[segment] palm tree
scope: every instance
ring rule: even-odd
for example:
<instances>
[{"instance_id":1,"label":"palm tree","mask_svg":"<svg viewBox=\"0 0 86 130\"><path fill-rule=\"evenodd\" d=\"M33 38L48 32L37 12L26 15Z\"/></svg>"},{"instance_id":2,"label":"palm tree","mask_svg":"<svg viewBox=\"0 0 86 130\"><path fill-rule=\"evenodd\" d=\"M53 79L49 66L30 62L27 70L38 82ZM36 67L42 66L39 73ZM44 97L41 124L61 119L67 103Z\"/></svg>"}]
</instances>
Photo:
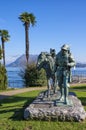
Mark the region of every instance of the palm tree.
<instances>
[{"instance_id":1,"label":"palm tree","mask_svg":"<svg viewBox=\"0 0 86 130\"><path fill-rule=\"evenodd\" d=\"M26 51L25 55L26 53L26 59L28 65L29 55L29 31L28 31L31 23L33 27L34 26L36 22L36 20L34 19L36 19L34 15L31 13L25 12L23 13L19 16L19 18L23 23L23 24L25 27L25 41L26 47Z\"/></svg>"},{"instance_id":2,"label":"palm tree","mask_svg":"<svg viewBox=\"0 0 86 130\"><path fill-rule=\"evenodd\" d=\"M10 36L7 30L0 30L0 33L2 44L3 57L3 64L5 67L5 48L4 43L8 41L9 41Z\"/></svg>"}]
</instances>

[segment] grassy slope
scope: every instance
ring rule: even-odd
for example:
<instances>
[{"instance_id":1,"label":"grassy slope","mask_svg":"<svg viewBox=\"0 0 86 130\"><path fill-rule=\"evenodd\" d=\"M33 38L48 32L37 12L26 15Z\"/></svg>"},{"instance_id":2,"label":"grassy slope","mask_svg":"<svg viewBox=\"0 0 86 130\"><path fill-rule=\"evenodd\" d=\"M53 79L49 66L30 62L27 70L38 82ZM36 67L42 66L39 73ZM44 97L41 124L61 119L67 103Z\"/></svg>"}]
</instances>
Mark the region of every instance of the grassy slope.
<instances>
[{"instance_id":1,"label":"grassy slope","mask_svg":"<svg viewBox=\"0 0 86 130\"><path fill-rule=\"evenodd\" d=\"M11 97L7 99L2 100L0 103L1 103L0 110L0 130L86 130L86 120L80 123L76 122L61 122L45 121L34 121L36 120L30 121L32 120L28 121L23 120L23 112L27 105L31 103L35 98L38 94L41 91L32 91L34 92L29 92L21 94L16 95ZM86 85L82 86L76 87L78 86L72 87L74 88L69 91L74 91L80 99L81 100L83 105L84 105L86 111L86 86L84 86Z\"/></svg>"}]
</instances>

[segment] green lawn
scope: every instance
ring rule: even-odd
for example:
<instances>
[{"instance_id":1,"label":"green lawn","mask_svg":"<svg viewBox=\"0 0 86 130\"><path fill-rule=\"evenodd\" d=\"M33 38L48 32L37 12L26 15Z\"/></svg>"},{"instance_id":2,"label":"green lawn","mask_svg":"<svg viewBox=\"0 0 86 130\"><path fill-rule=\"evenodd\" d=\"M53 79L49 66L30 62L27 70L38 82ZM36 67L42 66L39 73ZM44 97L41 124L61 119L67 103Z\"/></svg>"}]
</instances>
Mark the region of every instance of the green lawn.
<instances>
[{"instance_id":1,"label":"green lawn","mask_svg":"<svg viewBox=\"0 0 86 130\"><path fill-rule=\"evenodd\" d=\"M28 104L29 104L33 101L40 91L32 91L34 92L29 92L21 94L16 95L3 100L0 102L1 106L0 107L0 130L86 130L86 120L82 122L63 122L47 121L43 121L31 120L27 121L23 119L23 114L24 110ZM80 87L74 86L76 87L71 87L70 91L71 91L75 92L78 97L82 102L83 106L84 104L85 111L86 109L86 87L85 85L83 86L78 86ZM78 89L75 89L76 88Z\"/></svg>"}]
</instances>

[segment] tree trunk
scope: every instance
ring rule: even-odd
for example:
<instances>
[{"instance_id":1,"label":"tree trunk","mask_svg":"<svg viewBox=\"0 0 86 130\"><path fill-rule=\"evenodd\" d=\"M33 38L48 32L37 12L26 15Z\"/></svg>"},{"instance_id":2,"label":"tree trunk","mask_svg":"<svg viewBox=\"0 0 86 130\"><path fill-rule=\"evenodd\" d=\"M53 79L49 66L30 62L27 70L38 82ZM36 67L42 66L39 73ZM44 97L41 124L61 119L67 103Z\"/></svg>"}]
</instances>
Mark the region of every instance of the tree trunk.
<instances>
[{"instance_id":1,"label":"tree trunk","mask_svg":"<svg viewBox=\"0 0 86 130\"><path fill-rule=\"evenodd\" d=\"M28 32L29 28L29 25L27 24L25 24L25 36L26 48L26 61L28 66L29 54L29 35L28 37L29 33L29 30Z\"/></svg>"},{"instance_id":2,"label":"tree trunk","mask_svg":"<svg viewBox=\"0 0 86 130\"><path fill-rule=\"evenodd\" d=\"M4 41L2 37L2 45L3 57L3 64L5 68L5 50Z\"/></svg>"}]
</instances>

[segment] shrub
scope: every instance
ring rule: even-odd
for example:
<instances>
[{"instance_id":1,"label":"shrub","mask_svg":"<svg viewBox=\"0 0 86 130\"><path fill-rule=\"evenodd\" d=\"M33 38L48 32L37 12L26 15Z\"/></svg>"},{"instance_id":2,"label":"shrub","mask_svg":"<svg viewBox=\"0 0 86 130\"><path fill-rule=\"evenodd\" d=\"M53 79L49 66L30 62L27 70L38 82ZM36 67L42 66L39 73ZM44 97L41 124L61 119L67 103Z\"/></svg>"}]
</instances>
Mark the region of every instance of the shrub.
<instances>
[{"instance_id":1,"label":"shrub","mask_svg":"<svg viewBox=\"0 0 86 130\"><path fill-rule=\"evenodd\" d=\"M46 75L45 71L42 69L39 71L37 70L36 65L35 63L32 63L28 65L22 73L22 77L24 81L25 86L27 87L30 86L28 87L35 86L43 86L47 84Z\"/></svg>"}]
</instances>

